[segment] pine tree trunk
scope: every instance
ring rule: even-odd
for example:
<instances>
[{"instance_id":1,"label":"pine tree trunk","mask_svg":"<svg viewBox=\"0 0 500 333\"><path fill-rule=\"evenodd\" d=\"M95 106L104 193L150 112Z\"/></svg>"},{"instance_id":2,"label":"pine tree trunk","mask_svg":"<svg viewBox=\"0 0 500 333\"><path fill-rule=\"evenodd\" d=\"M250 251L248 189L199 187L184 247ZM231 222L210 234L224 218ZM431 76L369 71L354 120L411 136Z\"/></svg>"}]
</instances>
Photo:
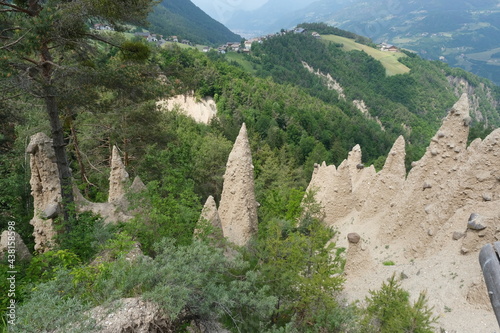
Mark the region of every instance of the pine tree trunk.
<instances>
[{"instance_id":1,"label":"pine tree trunk","mask_svg":"<svg viewBox=\"0 0 500 333\"><path fill-rule=\"evenodd\" d=\"M69 232L71 228L69 221L75 212L73 191L72 188L72 176L67 157L65 146L64 133L59 116L59 111L57 103L57 91L52 82L54 66L52 57L47 44L43 42L41 50L41 62L43 93L47 111L49 118L53 143L61 188L61 196L62 200L61 205L65 227L65 231Z\"/></svg>"},{"instance_id":2,"label":"pine tree trunk","mask_svg":"<svg viewBox=\"0 0 500 333\"><path fill-rule=\"evenodd\" d=\"M60 120L55 91L55 89L52 85L48 85L44 87L45 96L44 97L47 110L49 117L54 148L61 186L62 208L63 216L67 232L70 228L68 221L74 212L74 198L72 188L72 177L66 153L63 129Z\"/></svg>"}]
</instances>

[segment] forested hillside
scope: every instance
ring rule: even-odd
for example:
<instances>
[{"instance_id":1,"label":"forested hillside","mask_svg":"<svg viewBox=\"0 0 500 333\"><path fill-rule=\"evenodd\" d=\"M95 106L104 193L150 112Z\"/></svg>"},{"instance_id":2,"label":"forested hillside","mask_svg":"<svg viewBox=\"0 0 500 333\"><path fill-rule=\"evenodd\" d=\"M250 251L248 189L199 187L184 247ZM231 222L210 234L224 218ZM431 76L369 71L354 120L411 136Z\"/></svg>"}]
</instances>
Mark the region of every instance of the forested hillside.
<instances>
[{"instance_id":1,"label":"forested hillside","mask_svg":"<svg viewBox=\"0 0 500 333\"><path fill-rule=\"evenodd\" d=\"M26 152L31 134L41 132L64 141L50 146L66 153L71 178L65 190L75 185L87 200L104 203L108 200L111 151L116 146L131 177L140 175L148 190L130 198L134 219L106 225L100 217L87 213L77 214L72 203L62 202L67 215L56 218L57 235L50 249L25 262L17 261L16 287L17 324L10 327L12 332L91 331L88 310L123 298L142 297L157 304L169 317L168 329L180 331L192 324L201 328L219 324L235 332L334 332L383 331L385 324L401 332L413 324L428 332L434 321L423 297L416 304L394 279L372 294L365 307L345 304L339 295L344 281L342 249L330 241L336 232L323 225L319 208L310 195L303 197L316 162L340 163L357 143L363 147L363 161L381 167L390 148L398 135L403 134L409 143L407 160L418 159L459 93L446 76L466 79L472 91L485 92L481 79L438 63L430 63L410 53L401 61L412 70L407 74L387 76L383 65L362 51L344 51L341 45L325 42L309 35L285 34L254 45L251 55L223 55L213 51L206 54L193 49L153 48L140 42L131 42L118 32L91 35L83 19L76 24L69 13L88 2L55 2L64 9L54 16L52 3L41 2L35 12L17 9L1 27L0 84L4 94L0 101L0 230L7 230L12 222L29 249L33 249L32 227L33 203L30 194L30 166ZM253 162L260 231L248 247L240 248L203 236L193 239L203 203L212 195L219 203L228 156L242 124L246 124ZM209 125L197 123L178 110L163 112L155 105L159 99L193 92L197 98L212 96L217 104L217 117ZM484 136L490 129L484 127L485 118L491 126L498 126L498 90L489 90L489 95L475 94L483 119L476 118L472 124L477 136ZM128 21L130 12L121 12L107 1L96 15L89 6L89 16ZM345 96L327 87L324 78L306 69L304 63L334 78L343 88ZM1 290L9 289L9 267L5 259L0 272ZM134 261L126 256L136 247L145 255ZM0 295L0 305L5 310L11 299L6 294ZM353 104L353 100L364 101L368 114ZM12 10L11 2L0 2L3 9ZM389 315L377 310L387 305ZM0 321L0 329L6 330L6 321ZM239 63L251 64L248 71Z\"/></svg>"},{"instance_id":2,"label":"forested hillside","mask_svg":"<svg viewBox=\"0 0 500 333\"><path fill-rule=\"evenodd\" d=\"M216 45L223 44L227 42L239 42L242 38L231 31L223 25L213 19L196 6L190 0L170 0L168 1L163 1L156 5L153 10L149 15L148 20L150 24L148 29L164 36L170 36L174 35L180 38L189 40L194 43L208 45Z\"/></svg>"},{"instance_id":3,"label":"forested hillside","mask_svg":"<svg viewBox=\"0 0 500 333\"><path fill-rule=\"evenodd\" d=\"M224 22L228 27L243 34L251 33L260 34L272 33L283 28L288 29L302 22L325 22L373 39L377 43L385 42L409 49L426 59L441 60L454 67L460 67L490 80L499 85L500 69L497 53L499 52L500 32L498 25L500 14L497 1L433 0L412 1L402 0L394 3L385 1L335 0L304 1L291 6L285 6L278 0L271 0L265 5L252 11L242 11L236 12Z\"/></svg>"},{"instance_id":4,"label":"forested hillside","mask_svg":"<svg viewBox=\"0 0 500 333\"><path fill-rule=\"evenodd\" d=\"M484 120L491 126L499 126L500 120L497 101L500 95L500 90L486 80L477 77L458 69L453 69L439 62L430 62L422 59L416 55L408 52L399 61L411 69L410 73L388 76L382 64L364 52L354 50L346 52L342 49L342 45L315 38L305 34L289 34L272 38L261 44L254 44L252 55L246 58L253 63L259 77L271 76L274 81L284 84L291 84L302 87L311 95L329 104L342 105L341 109L352 119L359 117L365 122L375 124L375 120L366 119L369 118L381 120L384 134L393 140L395 135L403 134L411 145L407 157L409 162L417 159L423 148L438 127L441 120L456 99L456 91L448 82L448 76L463 77L485 94L479 103L479 108L482 118L478 118L474 125L480 133L485 125ZM322 79L304 68L303 62L324 74L330 74L343 88L344 98L340 98L336 90L329 89ZM315 29L325 33L339 34L338 29L325 29L323 25L312 24L302 26ZM353 100L363 100L368 108L368 114L363 115L353 104ZM368 146L365 150L367 160L373 160L377 153L373 154ZM493 95L493 99L487 99L488 90ZM351 34L351 38L359 38L355 35ZM344 32L339 33L350 36Z\"/></svg>"}]
</instances>

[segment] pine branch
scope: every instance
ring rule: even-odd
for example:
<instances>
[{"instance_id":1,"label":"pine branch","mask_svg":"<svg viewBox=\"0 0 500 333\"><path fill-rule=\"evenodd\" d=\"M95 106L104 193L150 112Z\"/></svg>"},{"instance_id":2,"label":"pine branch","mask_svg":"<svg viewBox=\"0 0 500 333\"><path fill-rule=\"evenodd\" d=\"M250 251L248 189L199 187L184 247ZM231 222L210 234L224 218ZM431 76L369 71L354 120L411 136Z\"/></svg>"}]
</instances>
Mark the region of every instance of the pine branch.
<instances>
[{"instance_id":1,"label":"pine branch","mask_svg":"<svg viewBox=\"0 0 500 333\"><path fill-rule=\"evenodd\" d=\"M0 49L1 50L7 49L15 45L24 39L24 37L33 29L29 29L26 33L21 36L16 40L8 44L1 46Z\"/></svg>"},{"instance_id":2,"label":"pine branch","mask_svg":"<svg viewBox=\"0 0 500 333\"><path fill-rule=\"evenodd\" d=\"M3 6L11 8L9 9L2 9L2 11L19 12L24 13L28 15L33 16L37 14L37 12L34 12L27 9L22 8L16 5L6 1L0 1L0 5Z\"/></svg>"}]
</instances>

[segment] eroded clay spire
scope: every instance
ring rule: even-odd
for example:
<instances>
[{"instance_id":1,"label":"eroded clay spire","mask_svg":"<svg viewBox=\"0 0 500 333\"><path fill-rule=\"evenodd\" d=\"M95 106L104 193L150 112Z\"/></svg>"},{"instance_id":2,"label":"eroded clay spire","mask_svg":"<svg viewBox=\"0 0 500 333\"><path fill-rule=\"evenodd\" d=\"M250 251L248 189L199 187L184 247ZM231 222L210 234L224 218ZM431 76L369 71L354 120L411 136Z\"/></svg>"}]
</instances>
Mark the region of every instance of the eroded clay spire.
<instances>
[{"instance_id":1,"label":"eroded clay spire","mask_svg":"<svg viewBox=\"0 0 500 333\"><path fill-rule=\"evenodd\" d=\"M120 201L124 196L126 192L126 181L130 178L126 170L118 151L117 147L113 145L111 164L111 170L109 180L109 191L108 202L111 203Z\"/></svg>"},{"instance_id":2,"label":"eroded clay spire","mask_svg":"<svg viewBox=\"0 0 500 333\"><path fill-rule=\"evenodd\" d=\"M222 194L219 209L219 213L224 235L232 243L242 246L246 245L251 238L257 231L257 203L255 199L254 184L254 168L252 162L252 157L245 124L243 124L229 156L227 162Z\"/></svg>"}]
</instances>

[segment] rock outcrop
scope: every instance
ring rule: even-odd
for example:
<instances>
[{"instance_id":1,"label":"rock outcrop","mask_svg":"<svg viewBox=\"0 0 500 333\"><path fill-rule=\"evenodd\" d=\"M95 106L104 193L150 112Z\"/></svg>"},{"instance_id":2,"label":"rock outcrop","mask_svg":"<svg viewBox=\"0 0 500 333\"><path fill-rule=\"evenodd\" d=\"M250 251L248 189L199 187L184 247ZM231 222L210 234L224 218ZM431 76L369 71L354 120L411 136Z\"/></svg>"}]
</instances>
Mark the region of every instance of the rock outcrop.
<instances>
[{"instance_id":1,"label":"rock outcrop","mask_svg":"<svg viewBox=\"0 0 500 333\"><path fill-rule=\"evenodd\" d=\"M177 108L181 112L192 118L196 121L202 123L209 124L212 119L216 117L217 113L217 109L216 104L213 98L209 97L198 99L192 94L180 95L164 100L157 102L157 106L162 110L167 111L171 111Z\"/></svg>"},{"instance_id":2,"label":"rock outcrop","mask_svg":"<svg viewBox=\"0 0 500 333\"><path fill-rule=\"evenodd\" d=\"M125 333L129 332L140 333L164 333L175 332L175 326L165 312L161 310L159 306L151 302L143 300L139 298L126 298L114 302L107 306L99 306L91 310L89 314L96 322L96 326L100 328L94 332L103 333Z\"/></svg>"},{"instance_id":3,"label":"rock outcrop","mask_svg":"<svg viewBox=\"0 0 500 333\"><path fill-rule=\"evenodd\" d=\"M26 151L30 154L31 177L30 182L34 204L34 216L30 222L34 226L35 250L39 252L45 252L51 248L56 232L55 221L61 211L60 206L61 199L60 184L57 165L55 161L55 155L51 139L43 133L38 133L32 136ZM131 219L133 212L129 211L129 204L126 193L143 191L145 187L139 177L135 178L133 184L129 187L129 178L116 147L114 147L112 153L108 203L94 203L85 199L76 187L73 190L77 212L89 211L99 215L107 222L127 221Z\"/></svg>"},{"instance_id":4,"label":"rock outcrop","mask_svg":"<svg viewBox=\"0 0 500 333\"><path fill-rule=\"evenodd\" d=\"M222 195L218 211L220 218L224 236L231 242L237 245L242 246L246 245L250 239L257 231L257 203L255 198L254 185L254 168L252 162L252 157L245 124L243 124L228 159L225 172Z\"/></svg>"},{"instance_id":5,"label":"rock outcrop","mask_svg":"<svg viewBox=\"0 0 500 333\"><path fill-rule=\"evenodd\" d=\"M34 226L35 246L35 251L44 252L52 246L52 242L56 234L54 226L54 220L57 216L61 199L61 189L55 155L51 140L45 133L38 133L32 136L26 151L30 156L31 179L30 177L31 193L34 200L34 216L29 223ZM50 216L46 216L45 212L51 210Z\"/></svg>"},{"instance_id":6,"label":"rock outcrop","mask_svg":"<svg viewBox=\"0 0 500 333\"><path fill-rule=\"evenodd\" d=\"M24 261L29 261L32 257L30 252L20 236L17 232L5 230L2 233L0 237L0 260L4 260L5 256L9 254L9 250L13 250L15 256L16 262L17 260Z\"/></svg>"},{"instance_id":7,"label":"rock outcrop","mask_svg":"<svg viewBox=\"0 0 500 333\"><path fill-rule=\"evenodd\" d=\"M126 187L129 176L126 170L118 151L117 147L113 145L111 163L111 168L109 180L109 186L108 203L119 203L123 201L127 191Z\"/></svg>"},{"instance_id":8,"label":"rock outcrop","mask_svg":"<svg viewBox=\"0 0 500 333\"><path fill-rule=\"evenodd\" d=\"M478 286L482 280L482 275L477 259L478 250L486 243L500 240L500 128L494 131L482 141L477 139L467 148L470 118L468 97L464 93L450 111L421 159L414 164L406 177L405 163L405 143L402 137L398 138L390 152L382 170L376 174L375 169L356 167L361 161L361 150L359 146L354 147L347 159L338 166L316 165L309 187L315 192L315 198L322 206L325 216L325 222L338 230L337 245L348 248L347 254L346 271L349 277L346 282L346 292L353 299L363 299L370 290L379 288L384 280L394 274L404 275L403 286L416 296L421 291L427 289L430 303L438 314L443 314L445 309L460 304L453 317L464 316L471 319L462 328L448 316L442 316L440 324L448 330L467 331L481 331L496 326L495 317L483 309L491 309L489 302L477 304L489 298L473 293L486 293L485 288ZM357 244L348 243L347 234L356 232L363 241ZM475 228L471 228L468 222L473 212ZM395 262L387 267L383 262Z\"/></svg>"}]
</instances>

